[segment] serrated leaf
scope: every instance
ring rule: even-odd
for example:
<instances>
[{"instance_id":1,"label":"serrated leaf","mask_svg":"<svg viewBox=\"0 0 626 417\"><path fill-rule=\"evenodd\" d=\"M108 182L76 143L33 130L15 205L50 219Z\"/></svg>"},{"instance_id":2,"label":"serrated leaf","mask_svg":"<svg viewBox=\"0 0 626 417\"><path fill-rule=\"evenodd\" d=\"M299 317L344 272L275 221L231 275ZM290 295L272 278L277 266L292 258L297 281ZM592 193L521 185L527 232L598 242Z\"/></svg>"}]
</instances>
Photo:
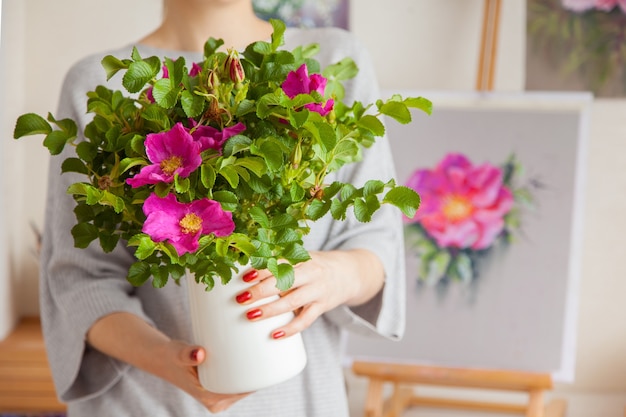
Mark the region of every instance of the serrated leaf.
<instances>
[{"instance_id":1,"label":"serrated leaf","mask_svg":"<svg viewBox=\"0 0 626 417\"><path fill-rule=\"evenodd\" d=\"M113 251L117 245L120 239L120 234L113 234L108 232L101 232L99 235L99 241L100 245L105 253L109 253Z\"/></svg>"},{"instance_id":2,"label":"serrated leaf","mask_svg":"<svg viewBox=\"0 0 626 417\"><path fill-rule=\"evenodd\" d=\"M312 220L318 220L324 216L329 210L331 206L330 200L325 201L317 200L313 200L310 204L307 210L307 216Z\"/></svg>"},{"instance_id":3,"label":"serrated leaf","mask_svg":"<svg viewBox=\"0 0 626 417\"><path fill-rule=\"evenodd\" d=\"M151 265L150 272L152 276L152 286L155 288L163 288L167 283L169 279L169 273L168 268L158 265Z\"/></svg>"},{"instance_id":4,"label":"serrated leaf","mask_svg":"<svg viewBox=\"0 0 626 417\"><path fill-rule=\"evenodd\" d=\"M90 223L78 223L71 229L71 233L74 239L75 247L83 249L88 247L90 243L94 240L98 238L98 231L97 227Z\"/></svg>"},{"instance_id":5,"label":"serrated leaf","mask_svg":"<svg viewBox=\"0 0 626 417\"><path fill-rule=\"evenodd\" d=\"M420 198L416 191L404 186L397 186L388 191L383 200L384 203L389 203L397 207L409 218L413 218L420 204Z\"/></svg>"},{"instance_id":6,"label":"serrated leaf","mask_svg":"<svg viewBox=\"0 0 626 417\"><path fill-rule=\"evenodd\" d=\"M56 155L60 154L63 150L66 143L70 140L74 138L68 137L66 133L62 131L58 130L54 130L47 134L43 142L44 146L47 147L51 155Z\"/></svg>"},{"instance_id":7,"label":"serrated leaf","mask_svg":"<svg viewBox=\"0 0 626 417\"><path fill-rule=\"evenodd\" d=\"M142 262L134 262L130 267L127 275L127 279L133 286L138 287L144 284L151 276L150 269L149 265Z\"/></svg>"},{"instance_id":8,"label":"serrated leaf","mask_svg":"<svg viewBox=\"0 0 626 417\"><path fill-rule=\"evenodd\" d=\"M375 195L379 194L384 191L385 184L382 181L378 180L370 180L365 183L365 184L363 188L363 197L367 197L371 195Z\"/></svg>"},{"instance_id":9,"label":"serrated leaf","mask_svg":"<svg viewBox=\"0 0 626 417\"><path fill-rule=\"evenodd\" d=\"M185 89L181 94L181 103L184 111L187 117L194 118L200 115L204 110L206 102L204 98L193 93Z\"/></svg>"},{"instance_id":10,"label":"serrated leaf","mask_svg":"<svg viewBox=\"0 0 626 417\"><path fill-rule=\"evenodd\" d=\"M224 210L233 212L238 209L239 205L239 201L236 195L229 191L217 191L213 193L213 199L219 202Z\"/></svg>"},{"instance_id":11,"label":"serrated leaf","mask_svg":"<svg viewBox=\"0 0 626 417\"><path fill-rule=\"evenodd\" d=\"M341 81L353 78L358 74L358 68L354 61L348 57L343 59L339 62L334 64L328 65L324 70L322 74L327 78L333 78L337 80Z\"/></svg>"},{"instance_id":12,"label":"serrated leaf","mask_svg":"<svg viewBox=\"0 0 626 417\"><path fill-rule=\"evenodd\" d=\"M376 136L383 136L385 133L385 128L382 122L376 117L372 115L365 115L357 122L357 126L358 126L371 132Z\"/></svg>"},{"instance_id":13,"label":"serrated leaf","mask_svg":"<svg viewBox=\"0 0 626 417\"><path fill-rule=\"evenodd\" d=\"M20 138L24 136L40 134L49 134L52 130L52 128L48 122L42 117L34 113L28 113L18 117L14 130L13 137L16 139Z\"/></svg>"},{"instance_id":14,"label":"serrated leaf","mask_svg":"<svg viewBox=\"0 0 626 417\"><path fill-rule=\"evenodd\" d=\"M216 179L216 174L215 170L213 166L205 163L201 167L200 176L202 184L205 188L210 189L214 186Z\"/></svg>"},{"instance_id":15,"label":"serrated leaf","mask_svg":"<svg viewBox=\"0 0 626 417\"><path fill-rule=\"evenodd\" d=\"M433 109L433 105L431 101L425 98L421 97L410 97L403 101L407 106L411 108L415 108L421 110L431 116Z\"/></svg>"},{"instance_id":16,"label":"serrated leaf","mask_svg":"<svg viewBox=\"0 0 626 417\"><path fill-rule=\"evenodd\" d=\"M74 172L83 174L87 174L89 172L87 166L78 158L68 158L63 161L61 166L61 170L63 173L68 172Z\"/></svg>"},{"instance_id":17,"label":"serrated leaf","mask_svg":"<svg viewBox=\"0 0 626 417\"><path fill-rule=\"evenodd\" d=\"M283 255L290 263L294 264L307 261L307 260L311 259L309 252L299 243L291 243L285 247Z\"/></svg>"},{"instance_id":18,"label":"serrated leaf","mask_svg":"<svg viewBox=\"0 0 626 417\"><path fill-rule=\"evenodd\" d=\"M262 208L258 206L255 206L251 208L249 213L251 218L257 223L263 227L264 228L270 228L270 223L266 213L265 212Z\"/></svg>"},{"instance_id":19,"label":"serrated leaf","mask_svg":"<svg viewBox=\"0 0 626 417\"><path fill-rule=\"evenodd\" d=\"M178 100L178 96L181 90L179 86L174 86L170 79L160 79L154 84L153 93L154 98L157 104L164 108L169 109L173 108L176 104Z\"/></svg>"},{"instance_id":20,"label":"serrated leaf","mask_svg":"<svg viewBox=\"0 0 626 417\"><path fill-rule=\"evenodd\" d=\"M294 269L292 265L287 263L282 263L278 264L275 259L269 259L267 267L272 273L276 279L276 287L281 291L286 291L293 286L295 279L295 274Z\"/></svg>"},{"instance_id":21,"label":"serrated leaf","mask_svg":"<svg viewBox=\"0 0 626 417\"><path fill-rule=\"evenodd\" d=\"M402 124L407 124L411 122L412 118L411 114L406 104L401 102L393 101L389 101L379 106L379 111L384 114L394 119Z\"/></svg>"},{"instance_id":22,"label":"serrated leaf","mask_svg":"<svg viewBox=\"0 0 626 417\"><path fill-rule=\"evenodd\" d=\"M124 75L122 82L127 91L131 93L137 93L143 89L144 87L156 74L149 63L142 61L133 62L129 65L128 69Z\"/></svg>"},{"instance_id":23,"label":"serrated leaf","mask_svg":"<svg viewBox=\"0 0 626 417\"><path fill-rule=\"evenodd\" d=\"M221 168L218 173L220 175L227 180L227 181L232 188L237 188L239 184L239 175L236 169L232 165L228 165Z\"/></svg>"},{"instance_id":24,"label":"serrated leaf","mask_svg":"<svg viewBox=\"0 0 626 417\"><path fill-rule=\"evenodd\" d=\"M105 71L107 75L107 81L111 79L118 71L128 68L128 65L119 59L111 55L107 55L101 60L101 64Z\"/></svg>"}]
</instances>

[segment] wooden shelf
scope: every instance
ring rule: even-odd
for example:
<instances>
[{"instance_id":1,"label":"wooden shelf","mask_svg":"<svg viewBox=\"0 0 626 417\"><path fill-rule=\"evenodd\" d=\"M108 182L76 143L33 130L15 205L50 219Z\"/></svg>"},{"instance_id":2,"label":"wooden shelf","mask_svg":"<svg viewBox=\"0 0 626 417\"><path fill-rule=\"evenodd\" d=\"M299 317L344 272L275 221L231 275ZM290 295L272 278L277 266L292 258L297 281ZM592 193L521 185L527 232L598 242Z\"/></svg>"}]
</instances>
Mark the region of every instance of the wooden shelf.
<instances>
[{"instance_id":1,"label":"wooden shelf","mask_svg":"<svg viewBox=\"0 0 626 417\"><path fill-rule=\"evenodd\" d=\"M55 392L45 350L39 317L27 317L22 319L6 339L0 342L0 412L62 412L66 410L66 406L58 401Z\"/></svg>"}]
</instances>

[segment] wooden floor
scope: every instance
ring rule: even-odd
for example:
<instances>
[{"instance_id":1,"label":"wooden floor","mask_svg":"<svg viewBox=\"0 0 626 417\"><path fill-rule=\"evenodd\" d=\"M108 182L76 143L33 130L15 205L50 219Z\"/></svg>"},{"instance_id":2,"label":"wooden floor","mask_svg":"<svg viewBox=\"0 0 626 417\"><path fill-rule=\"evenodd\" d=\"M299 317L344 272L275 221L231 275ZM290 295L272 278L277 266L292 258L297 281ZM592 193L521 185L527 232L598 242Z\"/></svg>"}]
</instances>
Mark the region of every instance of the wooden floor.
<instances>
[{"instance_id":1,"label":"wooden floor","mask_svg":"<svg viewBox=\"0 0 626 417\"><path fill-rule=\"evenodd\" d=\"M65 411L65 406L56 399L53 383L46 356L40 325L39 318L23 318L5 340L0 341L0 413L7 412L21 413L42 412L60 412Z\"/></svg>"}]
</instances>

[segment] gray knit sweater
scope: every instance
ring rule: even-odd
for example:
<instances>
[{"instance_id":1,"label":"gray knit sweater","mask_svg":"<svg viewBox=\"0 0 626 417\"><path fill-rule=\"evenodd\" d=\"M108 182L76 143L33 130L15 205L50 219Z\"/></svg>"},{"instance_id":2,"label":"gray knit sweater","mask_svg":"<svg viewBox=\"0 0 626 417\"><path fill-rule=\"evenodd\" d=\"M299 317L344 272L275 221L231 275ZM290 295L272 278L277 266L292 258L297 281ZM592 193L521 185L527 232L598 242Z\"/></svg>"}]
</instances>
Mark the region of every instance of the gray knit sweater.
<instances>
[{"instance_id":1,"label":"gray knit sweater","mask_svg":"<svg viewBox=\"0 0 626 417\"><path fill-rule=\"evenodd\" d=\"M85 249L75 249L70 231L74 223L73 199L65 193L70 182L85 180L73 174L60 174L60 162L73 151L69 149L64 154L51 159L41 269L41 315L48 354L58 395L62 401L68 402L69 417L130 416L207 416L211 414L186 393L153 376L94 350L85 344L85 334L97 319L113 312L129 312L141 317L175 339L190 340L190 326L185 286L170 284L158 291L149 284L135 289L125 279L127 269L133 261L133 255L122 244L111 254L104 254L96 243ZM310 234L305 237L305 245L310 250L365 248L377 254L384 263L386 274L385 287L371 302L356 308L339 307L325 314L303 333L308 359L307 367L300 375L282 384L254 393L219 415L245 417L336 417L349 416L341 364L341 333L346 330L394 339L401 337L404 327L404 261L402 232L399 212L393 207L383 206L372 222L363 225L350 218L344 222L335 222L328 216L314 224ZM372 65L365 50L349 33L338 29L288 29L285 36L286 49L317 42L322 48L317 58L323 67L347 56L352 57L360 68L359 76L346 85L346 101L372 102L379 97ZM101 84L121 90L121 77L117 76L107 83L100 62L101 54L82 59L70 70L64 82L57 117L78 120L80 132L89 120L86 110L86 93ZM347 167L338 174L342 180L360 184L371 178L386 180L394 176L391 152L384 139L365 152L364 162ZM201 55L139 47L141 56L177 57L184 55L188 63L200 60ZM120 58L129 57L131 46L109 52Z\"/></svg>"}]
</instances>

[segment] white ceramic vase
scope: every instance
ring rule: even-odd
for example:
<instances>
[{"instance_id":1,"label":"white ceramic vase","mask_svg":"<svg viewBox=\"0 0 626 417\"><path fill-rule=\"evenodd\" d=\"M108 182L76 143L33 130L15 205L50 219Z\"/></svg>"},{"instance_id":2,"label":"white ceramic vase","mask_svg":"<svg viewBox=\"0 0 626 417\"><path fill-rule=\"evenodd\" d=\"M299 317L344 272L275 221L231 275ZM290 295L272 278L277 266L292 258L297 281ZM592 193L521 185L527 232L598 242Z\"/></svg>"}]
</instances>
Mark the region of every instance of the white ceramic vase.
<instances>
[{"instance_id":1,"label":"white ceramic vase","mask_svg":"<svg viewBox=\"0 0 626 417\"><path fill-rule=\"evenodd\" d=\"M206 291L205 284L197 284L193 276L186 276L188 289L193 338L193 343L203 346L207 351L208 356L203 364L198 367L199 378L202 385L211 392L226 394L253 392L285 381L299 374L306 366L306 354L301 334L276 340L271 337L272 332L291 321L295 315L291 313L252 322L246 318L246 312L252 308L270 302L278 297L271 297L244 306L236 302L235 297L252 285L242 280L242 275L250 268L242 266L227 285L222 285L218 278L212 291Z\"/></svg>"}]
</instances>

